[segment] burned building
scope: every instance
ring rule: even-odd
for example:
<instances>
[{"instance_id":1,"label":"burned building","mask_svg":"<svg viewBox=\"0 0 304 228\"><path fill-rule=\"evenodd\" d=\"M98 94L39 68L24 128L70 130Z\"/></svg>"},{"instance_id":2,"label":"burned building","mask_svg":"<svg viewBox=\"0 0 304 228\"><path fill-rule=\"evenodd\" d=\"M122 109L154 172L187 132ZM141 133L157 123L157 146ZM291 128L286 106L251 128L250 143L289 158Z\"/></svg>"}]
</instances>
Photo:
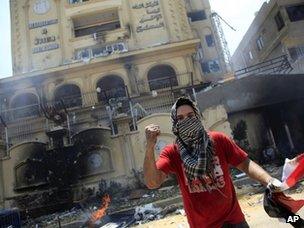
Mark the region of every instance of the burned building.
<instances>
[{"instance_id":1,"label":"burned building","mask_svg":"<svg viewBox=\"0 0 304 228\"><path fill-rule=\"evenodd\" d=\"M258 73L257 69L254 65L265 63L258 68L263 71L262 66L267 68L270 65L280 68L286 69L286 60L287 58L292 67L292 73L303 73L304 69L304 33L303 29L304 25L304 3L300 0L271 0L267 2L264 2L260 10L256 13L255 17L240 43L232 57L232 61L236 72L236 76L241 75L245 73L249 74Z\"/></svg>"},{"instance_id":2,"label":"burned building","mask_svg":"<svg viewBox=\"0 0 304 228\"><path fill-rule=\"evenodd\" d=\"M260 10L256 13L255 17L232 57L232 61L235 69L235 78L240 80L224 83L220 87L208 92L214 96L218 95L214 101L225 98L222 103L227 110L232 129L243 132L241 137L247 148L254 152L253 157L257 160L261 155L263 150L270 148L275 148L277 152L277 156L283 159L287 157L293 157L298 153L303 152L303 121L302 108L303 100L301 87L304 68L303 42L304 34L303 25L304 27L304 6L303 1L295 0L282 1L280 0L271 0L263 4ZM238 100L236 95L243 98ZM201 106L206 105L205 100ZM245 134L245 129L248 134Z\"/></svg>"},{"instance_id":3,"label":"burned building","mask_svg":"<svg viewBox=\"0 0 304 228\"><path fill-rule=\"evenodd\" d=\"M199 105L201 109L206 109L221 104L227 112L230 125L235 139L244 149L248 151L252 159L262 163L262 151L268 148L273 148L276 154L272 162L284 161L285 158L292 158L304 151L303 142L304 142L303 87L304 79L303 74L261 74L257 75L252 75L229 81L222 83L207 91L201 92L197 95Z\"/></svg>"},{"instance_id":4,"label":"burned building","mask_svg":"<svg viewBox=\"0 0 304 228\"><path fill-rule=\"evenodd\" d=\"M176 97L187 94L195 98L196 92L205 87L207 82L215 81L232 76L227 55L222 55L223 47L218 34L220 29L215 21L216 15L212 14L208 1L190 0L155 0L151 1L121 0L14 0L10 1L12 32L13 76L0 81L1 132L0 161L0 207L17 207L39 212L69 205L73 201L81 200L89 192L96 192L101 181L105 181L108 185L115 183L119 186L135 186L143 163L145 139L144 134L144 126L151 122L157 123L161 126L162 134L157 144L156 153L165 145L173 141L168 112Z\"/></svg>"}]
</instances>

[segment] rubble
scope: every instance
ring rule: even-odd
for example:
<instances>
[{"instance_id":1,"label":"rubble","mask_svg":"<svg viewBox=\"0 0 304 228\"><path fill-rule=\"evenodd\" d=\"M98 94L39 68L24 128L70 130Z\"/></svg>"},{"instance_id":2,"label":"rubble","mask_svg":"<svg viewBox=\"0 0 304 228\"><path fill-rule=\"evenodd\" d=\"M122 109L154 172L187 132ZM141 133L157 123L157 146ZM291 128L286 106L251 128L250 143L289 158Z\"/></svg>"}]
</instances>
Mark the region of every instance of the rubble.
<instances>
[{"instance_id":1,"label":"rubble","mask_svg":"<svg viewBox=\"0 0 304 228\"><path fill-rule=\"evenodd\" d=\"M176 214L180 214L184 216L186 215L185 210L183 209L177 209L176 212Z\"/></svg>"},{"instance_id":2,"label":"rubble","mask_svg":"<svg viewBox=\"0 0 304 228\"><path fill-rule=\"evenodd\" d=\"M164 208L156 207L152 204L148 204L140 207L136 207L134 217L136 220L137 221L136 224L139 225L147 222L150 221L163 218L167 215L175 212L175 214L180 213L185 213L183 209L180 209L178 208L182 206L180 205L173 204L165 207Z\"/></svg>"},{"instance_id":3,"label":"rubble","mask_svg":"<svg viewBox=\"0 0 304 228\"><path fill-rule=\"evenodd\" d=\"M241 174L237 174L234 176L238 179L246 176L246 174L244 173L239 173Z\"/></svg>"},{"instance_id":4,"label":"rubble","mask_svg":"<svg viewBox=\"0 0 304 228\"><path fill-rule=\"evenodd\" d=\"M178 186L171 186L169 187L164 187L160 189L153 190L145 189L127 190L127 189L115 192L111 197L112 202L110 204L106 215L100 221L96 221L95 227L104 227L108 228L119 227L126 227L126 224L132 224L136 221L134 217L137 217L137 223L144 223L151 220L162 218L169 214L177 211L182 206L176 205L166 200L173 199L181 203L180 196L180 192ZM23 225L27 227L59 227L59 225L66 228L79 227L86 227L85 223L89 219L92 212L96 210L96 202L90 196L87 203L81 202L75 202L75 205L72 209L39 217L34 219L27 218ZM155 202L161 202L164 201L163 203L157 206L150 206ZM137 213L135 213L135 208L137 208Z\"/></svg>"},{"instance_id":5,"label":"rubble","mask_svg":"<svg viewBox=\"0 0 304 228\"><path fill-rule=\"evenodd\" d=\"M135 208L135 211L134 218L138 221L154 220L156 216L160 213L161 209L159 208L154 207L152 203L142 206L139 206Z\"/></svg>"}]
</instances>

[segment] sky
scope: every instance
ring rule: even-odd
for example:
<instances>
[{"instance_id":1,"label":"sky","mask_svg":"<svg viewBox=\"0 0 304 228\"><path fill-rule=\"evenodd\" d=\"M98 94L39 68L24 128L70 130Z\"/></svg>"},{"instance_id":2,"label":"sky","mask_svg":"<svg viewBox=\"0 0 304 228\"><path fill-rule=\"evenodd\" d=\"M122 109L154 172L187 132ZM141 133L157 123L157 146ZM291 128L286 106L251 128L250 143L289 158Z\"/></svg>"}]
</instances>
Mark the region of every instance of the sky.
<instances>
[{"instance_id":1,"label":"sky","mask_svg":"<svg viewBox=\"0 0 304 228\"><path fill-rule=\"evenodd\" d=\"M222 25L231 55L232 55L248 28L254 18L254 14L259 10L265 0L210 0L212 10L216 12L226 21L233 27L238 31L234 31L229 28L223 22ZM0 27L1 31L0 42L0 78L8 77L12 75L11 52L10 16L9 5L9 0L0 0Z\"/></svg>"}]
</instances>

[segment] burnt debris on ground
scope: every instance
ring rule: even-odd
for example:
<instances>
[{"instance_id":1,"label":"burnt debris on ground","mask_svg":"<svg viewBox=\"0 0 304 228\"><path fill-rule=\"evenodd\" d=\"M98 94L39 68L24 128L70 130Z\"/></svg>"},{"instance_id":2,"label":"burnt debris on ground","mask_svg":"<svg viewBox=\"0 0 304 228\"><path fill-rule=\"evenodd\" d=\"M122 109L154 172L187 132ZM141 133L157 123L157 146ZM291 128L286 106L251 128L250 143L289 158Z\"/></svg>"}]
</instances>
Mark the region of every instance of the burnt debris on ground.
<instances>
[{"instance_id":1,"label":"burnt debris on ground","mask_svg":"<svg viewBox=\"0 0 304 228\"><path fill-rule=\"evenodd\" d=\"M29 218L23 222L26 227L126 227L132 224L141 224L152 220L159 219L182 208L180 193L178 186L170 186L154 190L144 189L128 190L111 195L111 201L105 215L102 218L95 222L93 226L87 223L93 213L98 210L98 204L95 196L88 197L87 201L77 202L72 209L43 216L33 219Z\"/></svg>"}]
</instances>

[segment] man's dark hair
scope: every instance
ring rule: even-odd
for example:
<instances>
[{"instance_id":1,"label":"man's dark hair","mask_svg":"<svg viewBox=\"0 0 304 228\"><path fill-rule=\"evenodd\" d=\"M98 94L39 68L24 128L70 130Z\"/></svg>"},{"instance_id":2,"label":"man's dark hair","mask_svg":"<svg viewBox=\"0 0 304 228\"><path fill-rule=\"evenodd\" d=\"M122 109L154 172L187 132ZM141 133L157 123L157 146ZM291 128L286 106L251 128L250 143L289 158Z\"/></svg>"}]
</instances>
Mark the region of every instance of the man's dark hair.
<instances>
[{"instance_id":1,"label":"man's dark hair","mask_svg":"<svg viewBox=\"0 0 304 228\"><path fill-rule=\"evenodd\" d=\"M195 109L194 104L194 102L188 98L186 97L180 97L176 103L176 111L178 108L179 107L183 105L188 105L192 107L194 109Z\"/></svg>"}]
</instances>

